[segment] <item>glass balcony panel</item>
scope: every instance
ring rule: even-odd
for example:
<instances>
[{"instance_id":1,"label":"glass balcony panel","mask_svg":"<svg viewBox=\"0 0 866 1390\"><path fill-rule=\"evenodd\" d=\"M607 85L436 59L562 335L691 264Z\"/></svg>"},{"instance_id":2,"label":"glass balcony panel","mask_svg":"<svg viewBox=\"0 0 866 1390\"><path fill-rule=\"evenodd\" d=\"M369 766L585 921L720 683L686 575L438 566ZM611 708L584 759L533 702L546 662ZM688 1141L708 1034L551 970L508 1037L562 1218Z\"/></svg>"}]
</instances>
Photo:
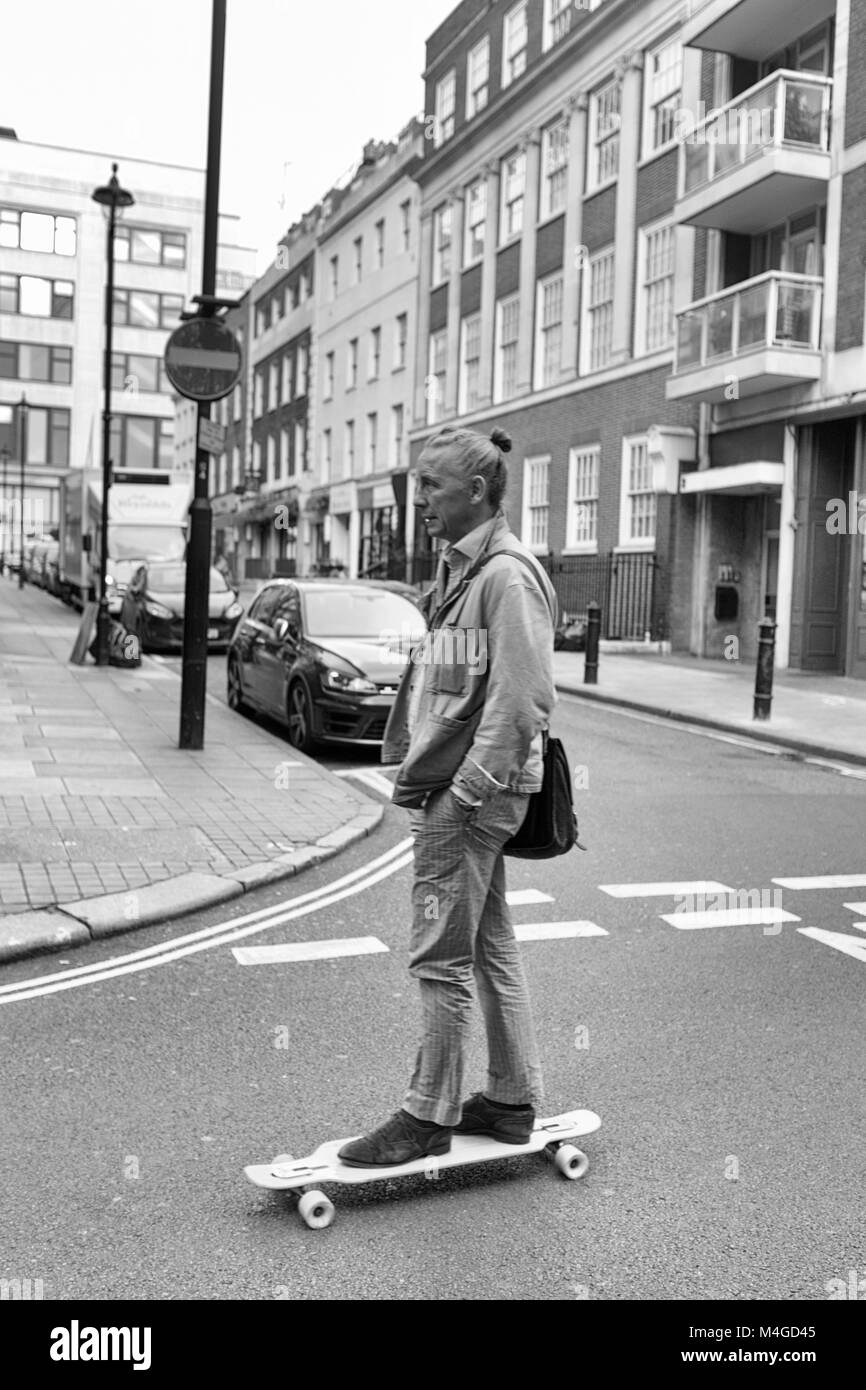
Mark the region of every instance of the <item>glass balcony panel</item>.
<instances>
[{"instance_id":1,"label":"glass balcony panel","mask_svg":"<svg viewBox=\"0 0 866 1390\"><path fill-rule=\"evenodd\" d=\"M689 192L709 180L709 147L703 139L685 143L685 191Z\"/></svg>"},{"instance_id":2,"label":"glass balcony panel","mask_svg":"<svg viewBox=\"0 0 866 1390\"><path fill-rule=\"evenodd\" d=\"M814 317L815 286L781 281L778 288L778 303L776 319L776 341L787 346L814 346L812 325Z\"/></svg>"},{"instance_id":3,"label":"glass balcony panel","mask_svg":"<svg viewBox=\"0 0 866 1390\"><path fill-rule=\"evenodd\" d=\"M701 342L704 314L700 311L685 311L679 318L677 332L677 371L700 365L701 359Z\"/></svg>"},{"instance_id":4,"label":"glass balcony panel","mask_svg":"<svg viewBox=\"0 0 866 1390\"><path fill-rule=\"evenodd\" d=\"M707 359L710 360L730 354L732 350L733 310L733 297L729 297L706 306L705 310L707 318Z\"/></svg>"},{"instance_id":5,"label":"glass balcony panel","mask_svg":"<svg viewBox=\"0 0 866 1390\"><path fill-rule=\"evenodd\" d=\"M823 146L823 127L824 89L813 84L786 80L784 140L819 147Z\"/></svg>"},{"instance_id":6,"label":"glass balcony panel","mask_svg":"<svg viewBox=\"0 0 866 1390\"><path fill-rule=\"evenodd\" d=\"M758 94L740 109L740 124L743 131L743 140L746 158L774 143L776 136L776 108L777 84L773 84L770 88Z\"/></svg>"},{"instance_id":7,"label":"glass balcony panel","mask_svg":"<svg viewBox=\"0 0 866 1390\"><path fill-rule=\"evenodd\" d=\"M767 338L767 318L770 282L767 281L742 292L740 296L740 313L739 346L742 351L765 343Z\"/></svg>"}]
</instances>

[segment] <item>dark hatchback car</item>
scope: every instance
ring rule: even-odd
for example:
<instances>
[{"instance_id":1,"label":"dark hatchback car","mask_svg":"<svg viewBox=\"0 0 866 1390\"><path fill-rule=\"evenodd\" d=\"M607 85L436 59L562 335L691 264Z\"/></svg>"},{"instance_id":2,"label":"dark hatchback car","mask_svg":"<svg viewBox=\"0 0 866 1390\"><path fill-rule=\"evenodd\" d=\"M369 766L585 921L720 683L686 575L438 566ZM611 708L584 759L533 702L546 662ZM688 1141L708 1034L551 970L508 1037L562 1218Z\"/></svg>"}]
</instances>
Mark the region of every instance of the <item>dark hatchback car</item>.
<instances>
[{"instance_id":1,"label":"dark hatchback car","mask_svg":"<svg viewBox=\"0 0 866 1390\"><path fill-rule=\"evenodd\" d=\"M185 564L173 562L154 562L140 565L129 580L120 615L120 621L127 630L139 636L143 649L156 650L175 650L183 647L183 637L186 573ZM223 573L212 567L209 574L207 641L209 650L224 649L228 646L243 610L235 592L227 583Z\"/></svg>"},{"instance_id":2,"label":"dark hatchback car","mask_svg":"<svg viewBox=\"0 0 866 1390\"><path fill-rule=\"evenodd\" d=\"M228 703L235 711L251 706L285 723L290 743L302 752L313 752L319 742L380 744L410 647L424 636L425 624L416 606L401 594L347 580L275 580L261 590L237 628L228 653Z\"/></svg>"}]
</instances>

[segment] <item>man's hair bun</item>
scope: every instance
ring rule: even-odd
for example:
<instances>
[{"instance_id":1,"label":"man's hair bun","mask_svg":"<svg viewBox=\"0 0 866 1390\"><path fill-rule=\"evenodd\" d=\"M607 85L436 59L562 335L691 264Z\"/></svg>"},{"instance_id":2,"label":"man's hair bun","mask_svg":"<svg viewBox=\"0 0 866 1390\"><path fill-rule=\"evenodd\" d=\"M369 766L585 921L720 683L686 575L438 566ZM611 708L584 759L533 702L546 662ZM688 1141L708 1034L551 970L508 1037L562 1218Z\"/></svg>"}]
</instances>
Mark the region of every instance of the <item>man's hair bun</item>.
<instances>
[{"instance_id":1,"label":"man's hair bun","mask_svg":"<svg viewBox=\"0 0 866 1390\"><path fill-rule=\"evenodd\" d=\"M502 453L507 453L511 451L512 447L511 437L502 429L496 428L492 431L490 438L492 443L499 448Z\"/></svg>"}]
</instances>

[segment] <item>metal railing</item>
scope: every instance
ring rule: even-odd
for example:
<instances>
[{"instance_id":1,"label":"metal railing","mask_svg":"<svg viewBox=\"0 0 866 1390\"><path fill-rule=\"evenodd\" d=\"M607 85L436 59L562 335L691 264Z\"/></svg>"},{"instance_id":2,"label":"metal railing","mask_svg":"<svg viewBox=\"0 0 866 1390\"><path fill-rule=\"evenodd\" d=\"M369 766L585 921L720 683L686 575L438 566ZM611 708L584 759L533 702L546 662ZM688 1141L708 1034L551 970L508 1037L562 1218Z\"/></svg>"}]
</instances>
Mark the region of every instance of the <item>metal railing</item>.
<instances>
[{"instance_id":1,"label":"metal railing","mask_svg":"<svg viewBox=\"0 0 866 1390\"><path fill-rule=\"evenodd\" d=\"M768 347L819 350L823 278L776 271L770 271L694 303L677 313L676 354L675 374L738 357L742 354Z\"/></svg>"},{"instance_id":2,"label":"metal railing","mask_svg":"<svg viewBox=\"0 0 866 1390\"><path fill-rule=\"evenodd\" d=\"M781 70L773 73L697 124L683 140L682 171L682 194L687 195L772 147L788 146L822 152L829 151L833 79L791 70Z\"/></svg>"},{"instance_id":3,"label":"metal railing","mask_svg":"<svg viewBox=\"0 0 866 1390\"><path fill-rule=\"evenodd\" d=\"M664 637L665 620L658 603L659 562L655 552L612 553L593 556L540 556L539 560L547 572L556 592L562 618L585 618L589 602L595 601L601 606L601 634L606 639L643 640L648 632L654 641Z\"/></svg>"}]
</instances>

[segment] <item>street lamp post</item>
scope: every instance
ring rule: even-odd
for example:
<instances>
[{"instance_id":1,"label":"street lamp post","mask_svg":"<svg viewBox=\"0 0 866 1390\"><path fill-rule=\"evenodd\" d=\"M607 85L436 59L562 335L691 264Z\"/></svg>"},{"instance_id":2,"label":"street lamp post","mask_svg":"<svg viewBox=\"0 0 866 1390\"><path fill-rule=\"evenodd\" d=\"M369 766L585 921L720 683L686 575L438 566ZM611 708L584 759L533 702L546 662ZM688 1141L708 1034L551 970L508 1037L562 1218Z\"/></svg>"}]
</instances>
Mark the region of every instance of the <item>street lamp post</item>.
<instances>
[{"instance_id":1,"label":"street lamp post","mask_svg":"<svg viewBox=\"0 0 866 1390\"><path fill-rule=\"evenodd\" d=\"M23 391L19 407L20 482L19 548L18 588L23 590L24 582L24 541L25 533L24 522L25 500L25 467L27 443L27 411L29 407L26 395Z\"/></svg>"},{"instance_id":2,"label":"street lamp post","mask_svg":"<svg viewBox=\"0 0 866 1390\"><path fill-rule=\"evenodd\" d=\"M8 448L4 445L0 449L0 462L2 462L3 475L2 508L2 550L0 550L0 573L5 568L7 547L10 536L10 531L6 506L7 500L6 494L7 488L7 469L10 456Z\"/></svg>"},{"instance_id":3,"label":"street lamp post","mask_svg":"<svg viewBox=\"0 0 866 1390\"><path fill-rule=\"evenodd\" d=\"M133 195L120 186L117 177L118 164L114 163L109 183L96 189L92 195L92 200L108 208L106 255L107 274L105 302L105 349L103 379L102 449L102 496L99 571L99 607L97 621L97 665L106 666L109 660L109 637L110 625L106 579L107 571L109 495L111 484L110 436L111 430L111 396L114 278L114 242L117 210L134 205Z\"/></svg>"}]
</instances>

